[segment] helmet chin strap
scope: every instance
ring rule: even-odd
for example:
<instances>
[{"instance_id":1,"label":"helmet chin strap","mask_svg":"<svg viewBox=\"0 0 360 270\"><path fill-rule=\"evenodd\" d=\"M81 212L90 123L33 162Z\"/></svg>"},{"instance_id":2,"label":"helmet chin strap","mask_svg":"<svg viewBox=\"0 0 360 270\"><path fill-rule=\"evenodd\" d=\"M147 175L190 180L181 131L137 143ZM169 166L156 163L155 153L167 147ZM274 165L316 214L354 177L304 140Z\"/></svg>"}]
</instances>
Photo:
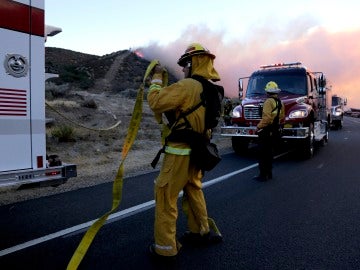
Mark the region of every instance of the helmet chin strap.
<instances>
[{"instance_id":1,"label":"helmet chin strap","mask_svg":"<svg viewBox=\"0 0 360 270\"><path fill-rule=\"evenodd\" d=\"M192 62L190 61L188 62L187 62L185 67L187 68L187 73L185 73L185 78L191 78L192 72Z\"/></svg>"}]
</instances>

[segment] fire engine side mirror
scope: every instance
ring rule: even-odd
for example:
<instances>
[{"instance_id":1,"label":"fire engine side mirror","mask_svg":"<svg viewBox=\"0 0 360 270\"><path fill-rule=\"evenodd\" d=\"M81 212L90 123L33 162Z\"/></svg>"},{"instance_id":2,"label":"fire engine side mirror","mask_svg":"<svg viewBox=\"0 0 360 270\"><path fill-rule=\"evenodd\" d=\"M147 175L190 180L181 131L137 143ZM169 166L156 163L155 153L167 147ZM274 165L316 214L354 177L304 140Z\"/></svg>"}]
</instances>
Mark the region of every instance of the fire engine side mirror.
<instances>
[{"instance_id":1,"label":"fire engine side mirror","mask_svg":"<svg viewBox=\"0 0 360 270\"><path fill-rule=\"evenodd\" d=\"M319 78L318 82L320 89L323 88L324 88L325 91L326 83L326 79L324 75L322 73L321 76Z\"/></svg>"},{"instance_id":2,"label":"fire engine side mirror","mask_svg":"<svg viewBox=\"0 0 360 270\"><path fill-rule=\"evenodd\" d=\"M243 96L243 80L241 79L239 79L239 98L241 99Z\"/></svg>"},{"instance_id":3,"label":"fire engine side mirror","mask_svg":"<svg viewBox=\"0 0 360 270\"><path fill-rule=\"evenodd\" d=\"M347 104L347 98L344 98L344 106L348 105Z\"/></svg>"}]
</instances>

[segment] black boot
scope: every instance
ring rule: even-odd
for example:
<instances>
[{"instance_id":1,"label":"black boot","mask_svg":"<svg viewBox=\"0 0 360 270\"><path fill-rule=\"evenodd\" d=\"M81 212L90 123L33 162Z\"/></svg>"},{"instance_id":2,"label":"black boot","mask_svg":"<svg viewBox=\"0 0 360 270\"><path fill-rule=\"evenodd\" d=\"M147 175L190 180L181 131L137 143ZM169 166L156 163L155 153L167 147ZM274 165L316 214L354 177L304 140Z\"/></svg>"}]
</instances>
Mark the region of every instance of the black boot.
<instances>
[{"instance_id":1,"label":"black boot","mask_svg":"<svg viewBox=\"0 0 360 270\"><path fill-rule=\"evenodd\" d=\"M254 180L261 182L264 182L268 180L269 180L268 176L264 174L260 174L257 176L253 177L253 181Z\"/></svg>"}]
</instances>

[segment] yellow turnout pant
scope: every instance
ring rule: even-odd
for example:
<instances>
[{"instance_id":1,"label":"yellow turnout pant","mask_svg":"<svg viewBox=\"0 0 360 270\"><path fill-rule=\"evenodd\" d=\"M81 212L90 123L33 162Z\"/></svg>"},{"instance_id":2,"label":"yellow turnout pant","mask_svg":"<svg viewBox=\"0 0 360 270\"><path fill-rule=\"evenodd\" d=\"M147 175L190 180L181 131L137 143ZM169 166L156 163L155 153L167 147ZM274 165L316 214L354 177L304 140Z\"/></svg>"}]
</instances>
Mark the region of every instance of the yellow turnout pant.
<instances>
[{"instance_id":1,"label":"yellow turnout pant","mask_svg":"<svg viewBox=\"0 0 360 270\"><path fill-rule=\"evenodd\" d=\"M201 171L193 167L190 163L190 156L175 155L166 153L161 168L160 173L155 182L155 222L154 226L155 248L157 253L164 256L173 256L177 254L180 247L176 239L176 223L178 215L177 200L180 192L184 190L183 204L183 208L188 220L188 227L191 232L204 234L209 232L208 218L205 199L202 190L202 179L203 175Z\"/></svg>"}]
</instances>

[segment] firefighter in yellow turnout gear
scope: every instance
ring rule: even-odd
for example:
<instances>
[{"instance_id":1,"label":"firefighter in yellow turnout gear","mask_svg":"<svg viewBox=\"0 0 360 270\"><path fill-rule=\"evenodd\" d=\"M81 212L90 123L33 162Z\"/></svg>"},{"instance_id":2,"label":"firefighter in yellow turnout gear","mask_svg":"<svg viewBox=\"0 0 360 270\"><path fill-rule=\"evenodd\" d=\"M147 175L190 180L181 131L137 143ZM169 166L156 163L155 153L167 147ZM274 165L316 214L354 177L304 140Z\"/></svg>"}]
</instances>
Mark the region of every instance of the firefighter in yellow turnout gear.
<instances>
[{"instance_id":1,"label":"firefighter in yellow turnout gear","mask_svg":"<svg viewBox=\"0 0 360 270\"><path fill-rule=\"evenodd\" d=\"M280 138L279 130L281 121L284 119L285 112L285 108L283 104L278 97L278 93L281 91L276 82L271 81L266 84L265 91L268 96L264 103L262 111L262 118L257 126L257 133L259 137L259 151L258 155L259 163L259 168L260 174L253 179L260 181L264 181L272 179L272 168L273 152L273 148L276 147L277 143Z\"/></svg>"},{"instance_id":2,"label":"firefighter in yellow turnout gear","mask_svg":"<svg viewBox=\"0 0 360 270\"><path fill-rule=\"evenodd\" d=\"M181 246L176 237L176 223L178 215L177 200L180 192L184 191L183 202L183 209L187 217L189 231L186 236L194 236L208 240L221 241L221 235L211 235L210 231L206 204L202 188L203 172L195 167L190 162L191 148L185 143L167 141L164 150L164 157L160 172L155 181L155 214L154 233L155 243L149 246L151 254L161 258L176 256ZM153 74L147 97L148 103L157 118L166 115L169 122L168 126L171 126L180 113L188 111L201 101L200 95L203 89L201 83L190 77L194 75L198 75L213 81L220 81L219 76L213 65L214 55L201 45L193 42L186 50L177 63L183 68L184 78L169 86L163 86L164 69L160 66L156 66L154 76ZM202 134L205 128L205 108L201 106L186 117L193 129ZM181 125L186 120L180 119L176 125Z\"/></svg>"}]
</instances>

